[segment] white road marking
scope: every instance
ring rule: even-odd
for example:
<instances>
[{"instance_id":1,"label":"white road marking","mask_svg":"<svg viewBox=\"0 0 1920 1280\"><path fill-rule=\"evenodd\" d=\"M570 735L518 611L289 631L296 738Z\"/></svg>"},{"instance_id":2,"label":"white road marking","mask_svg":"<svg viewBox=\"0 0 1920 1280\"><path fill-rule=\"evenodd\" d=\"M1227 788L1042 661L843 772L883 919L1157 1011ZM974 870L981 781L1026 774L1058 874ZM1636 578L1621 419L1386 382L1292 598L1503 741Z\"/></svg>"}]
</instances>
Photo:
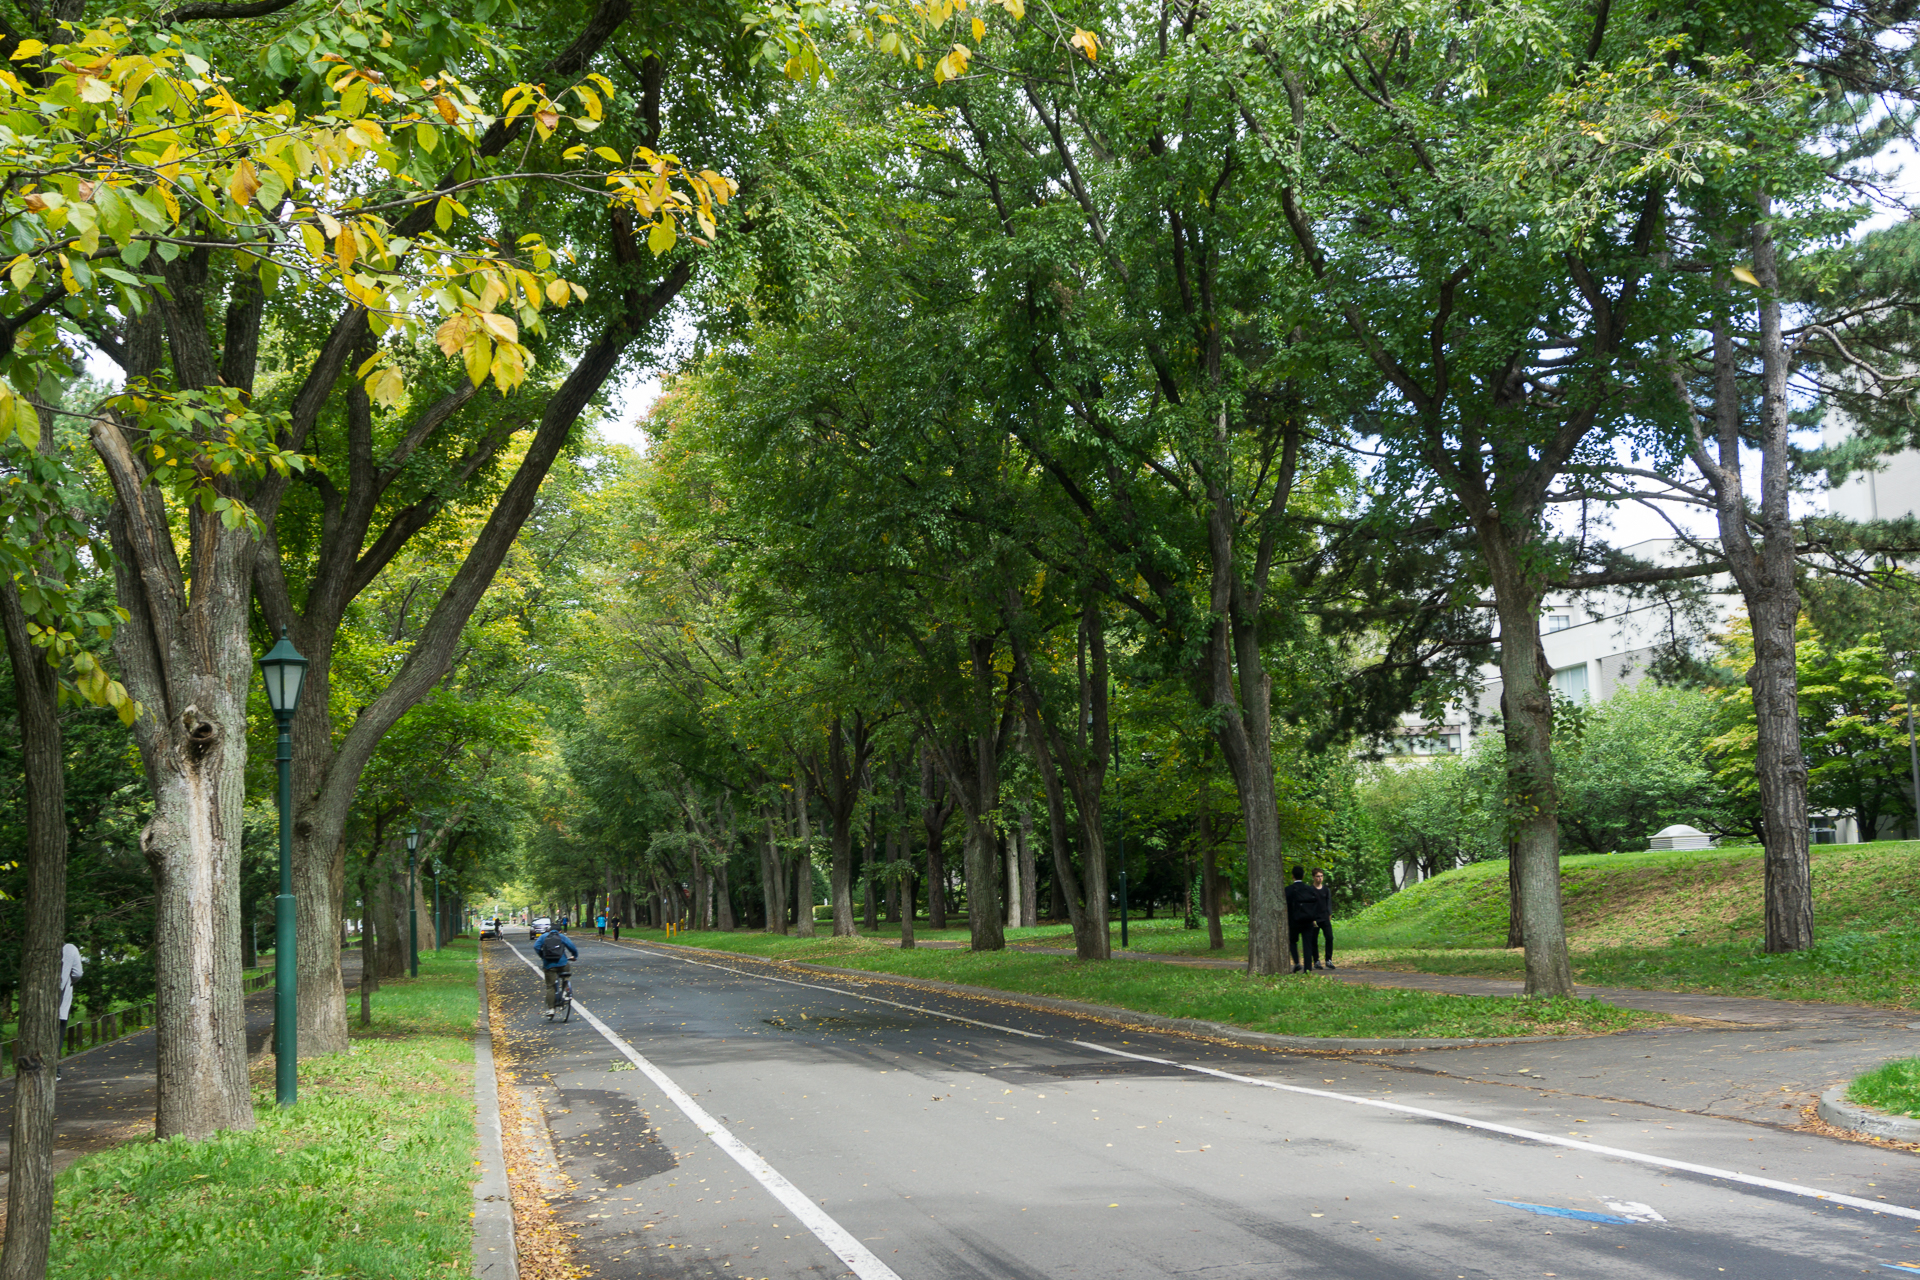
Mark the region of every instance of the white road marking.
<instances>
[{"instance_id":1,"label":"white road marking","mask_svg":"<svg viewBox=\"0 0 1920 1280\"><path fill-rule=\"evenodd\" d=\"M1826 1202L1920 1221L1920 1209L1826 1192L1797 1183L1762 1178L1727 1170L1399 1103L1249 1077L1204 1066L1144 1055L1079 1040L1062 1041L1094 1052L1171 1067L1257 1087L1365 1106L1667 1169L1688 1172ZM940 1010L905 1004L825 985L744 972L635 944L636 948L650 954L759 979L812 988L1033 1039L1061 1040L1053 1036L990 1024Z\"/></svg>"},{"instance_id":2,"label":"white road marking","mask_svg":"<svg viewBox=\"0 0 1920 1280\"><path fill-rule=\"evenodd\" d=\"M692 1123L750 1174L862 1280L901 1280L898 1275L759 1155L701 1107L685 1090L638 1052L577 999L572 1004L588 1023L662 1090ZM516 948L509 949L540 976L542 969Z\"/></svg>"}]
</instances>

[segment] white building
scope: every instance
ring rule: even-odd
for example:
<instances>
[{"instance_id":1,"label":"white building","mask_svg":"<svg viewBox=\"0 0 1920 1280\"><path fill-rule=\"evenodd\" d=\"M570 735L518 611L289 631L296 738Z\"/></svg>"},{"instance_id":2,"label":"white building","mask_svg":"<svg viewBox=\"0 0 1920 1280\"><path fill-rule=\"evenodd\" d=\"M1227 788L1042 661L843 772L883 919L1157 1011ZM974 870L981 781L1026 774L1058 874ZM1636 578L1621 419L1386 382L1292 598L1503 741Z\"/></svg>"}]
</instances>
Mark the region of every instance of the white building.
<instances>
[{"instance_id":1,"label":"white building","mask_svg":"<svg viewBox=\"0 0 1920 1280\"><path fill-rule=\"evenodd\" d=\"M1640 682L1664 645L1670 645L1676 619L1667 605L1633 598L1615 589L1577 594L1557 593L1547 596L1542 626L1542 648L1552 668L1555 691L1573 701L1601 701ZM1503 685L1497 665L1487 664L1480 669L1480 687L1471 710L1463 707L1444 724L1429 725L1412 716L1406 717L1405 758L1465 751L1498 713ZM1727 574L1710 579L1708 631L1719 631L1743 601ZM1624 548L1630 555L1652 564L1685 564L1695 558L1679 539L1654 539Z\"/></svg>"}]
</instances>

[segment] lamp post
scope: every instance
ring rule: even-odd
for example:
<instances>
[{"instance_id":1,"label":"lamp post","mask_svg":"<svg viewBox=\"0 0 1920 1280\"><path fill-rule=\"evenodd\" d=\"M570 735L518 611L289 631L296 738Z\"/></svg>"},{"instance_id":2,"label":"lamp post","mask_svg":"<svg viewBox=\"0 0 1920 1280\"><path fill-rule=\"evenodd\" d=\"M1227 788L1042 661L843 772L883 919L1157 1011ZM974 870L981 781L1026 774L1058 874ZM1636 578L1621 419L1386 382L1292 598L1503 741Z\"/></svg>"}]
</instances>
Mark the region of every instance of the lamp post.
<instances>
[{"instance_id":1,"label":"lamp post","mask_svg":"<svg viewBox=\"0 0 1920 1280\"><path fill-rule=\"evenodd\" d=\"M1121 945L1124 952L1128 947L1128 880L1124 849L1124 811L1119 732L1116 725L1114 732L1114 766L1116 789L1116 819L1115 826L1117 853L1119 866L1118 891L1121 920Z\"/></svg>"},{"instance_id":2,"label":"lamp post","mask_svg":"<svg viewBox=\"0 0 1920 1280\"><path fill-rule=\"evenodd\" d=\"M436 952L442 948L443 919L441 908L440 887L441 866L437 857L433 864L434 894L434 903L433 914L435 946Z\"/></svg>"},{"instance_id":3,"label":"lamp post","mask_svg":"<svg viewBox=\"0 0 1920 1280\"><path fill-rule=\"evenodd\" d=\"M416 823L406 834L406 844L409 855L409 880L408 884L410 976L417 979L419 964L417 937L416 881L417 871L417 851L420 833Z\"/></svg>"},{"instance_id":4,"label":"lamp post","mask_svg":"<svg viewBox=\"0 0 1920 1280\"><path fill-rule=\"evenodd\" d=\"M267 698L276 719L278 734L277 747L280 889L275 901L276 932L274 1049L276 1061L276 1096L278 1105L291 1107L297 1100L297 990L295 901L293 896L291 858L291 722L296 711L308 660L297 652L283 627L279 641L260 661Z\"/></svg>"},{"instance_id":5,"label":"lamp post","mask_svg":"<svg viewBox=\"0 0 1920 1280\"><path fill-rule=\"evenodd\" d=\"M1916 808L1916 830L1920 832L1920 745L1916 745L1913 700L1913 689L1916 673L1910 669L1898 673L1897 677L1905 688L1909 731L1910 764L1914 789L1914 801Z\"/></svg>"}]
</instances>

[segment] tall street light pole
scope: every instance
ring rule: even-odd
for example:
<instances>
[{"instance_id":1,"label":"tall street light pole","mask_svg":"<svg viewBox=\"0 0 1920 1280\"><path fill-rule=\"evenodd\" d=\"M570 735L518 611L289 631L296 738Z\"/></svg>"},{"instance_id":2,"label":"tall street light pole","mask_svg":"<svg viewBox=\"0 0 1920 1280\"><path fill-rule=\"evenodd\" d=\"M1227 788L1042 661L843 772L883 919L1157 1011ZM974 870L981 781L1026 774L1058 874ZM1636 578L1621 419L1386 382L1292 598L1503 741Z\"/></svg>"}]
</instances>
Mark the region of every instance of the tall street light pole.
<instances>
[{"instance_id":1,"label":"tall street light pole","mask_svg":"<svg viewBox=\"0 0 1920 1280\"><path fill-rule=\"evenodd\" d=\"M1914 708L1913 703L1916 672L1908 669L1897 674L1905 690L1909 731L1910 763L1914 790L1913 794L1916 811L1916 831L1920 833L1920 745L1916 745Z\"/></svg>"},{"instance_id":2,"label":"tall street light pole","mask_svg":"<svg viewBox=\"0 0 1920 1280\"><path fill-rule=\"evenodd\" d=\"M296 919L291 860L291 723L296 712L308 660L297 652L283 627L280 640L260 661L268 701L276 719L278 734L277 750L280 890L275 900L276 933L274 1050L276 1061L276 1097L278 1105L290 1108L297 1100L297 1006Z\"/></svg>"},{"instance_id":3,"label":"tall street light pole","mask_svg":"<svg viewBox=\"0 0 1920 1280\"><path fill-rule=\"evenodd\" d=\"M419 970L419 954L417 938L417 909L416 904L417 850L420 837L419 829L416 824L406 834L406 844L409 855L409 880L408 884L410 976L417 978Z\"/></svg>"},{"instance_id":4,"label":"tall street light pole","mask_svg":"<svg viewBox=\"0 0 1920 1280\"><path fill-rule=\"evenodd\" d=\"M442 949L443 921L440 892L440 863L436 857L433 866L434 892L434 906L433 911L435 951Z\"/></svg>"},{"instance_id":5,"label":"tall street light pole","mask_svg":"<svg viewBox=\"0 0 1920 1280\"><path fill-rule=\"evenodd\" d=\"M1121 921L1121 946L1123 951L1128 948L1128 880L1124 848L1124 807L1119 732L1116 725L1114 732L1114 767L1116 790L1116 811L1115 832L1119 867L1118 880L1118 891Z\"/></svg>"}]
</instances>

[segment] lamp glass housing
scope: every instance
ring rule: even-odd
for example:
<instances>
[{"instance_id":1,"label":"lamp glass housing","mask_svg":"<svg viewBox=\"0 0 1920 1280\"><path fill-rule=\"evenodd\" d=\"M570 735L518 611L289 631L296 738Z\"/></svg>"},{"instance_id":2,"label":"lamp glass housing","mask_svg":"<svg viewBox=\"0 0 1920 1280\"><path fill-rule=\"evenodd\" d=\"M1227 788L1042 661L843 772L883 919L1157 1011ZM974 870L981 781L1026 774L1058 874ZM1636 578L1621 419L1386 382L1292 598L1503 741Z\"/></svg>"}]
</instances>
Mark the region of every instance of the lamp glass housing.
<instances>
[{"instance_id":1,"label":"lamp glass housing","mask_svg":"<svg viewBox=\"0 0 1920 1280\"><path fill-rule=\"evenodd\" d=\"M416 827L409 830L406 836L406 847L410 853L415 852L417 849L420 837L419 829Z\"/></svg>"},{"instance_id":2,"label":"lamp glass housing","mask_svg":"<svg viewBox=\"0 0 1920 1280\"><path fill-rule=\"evenodd\" d=\"M260 661L267 699L276 716L290 716L296 713L308 660L293 647L284 627L279 641Z\"/></svg>"}]
</instances>

